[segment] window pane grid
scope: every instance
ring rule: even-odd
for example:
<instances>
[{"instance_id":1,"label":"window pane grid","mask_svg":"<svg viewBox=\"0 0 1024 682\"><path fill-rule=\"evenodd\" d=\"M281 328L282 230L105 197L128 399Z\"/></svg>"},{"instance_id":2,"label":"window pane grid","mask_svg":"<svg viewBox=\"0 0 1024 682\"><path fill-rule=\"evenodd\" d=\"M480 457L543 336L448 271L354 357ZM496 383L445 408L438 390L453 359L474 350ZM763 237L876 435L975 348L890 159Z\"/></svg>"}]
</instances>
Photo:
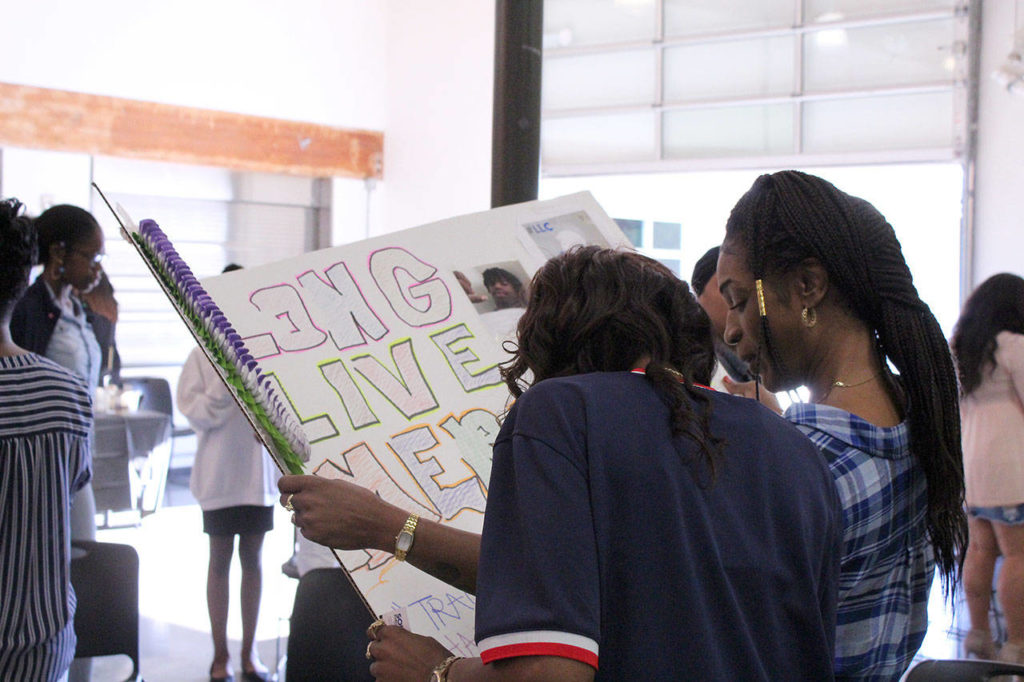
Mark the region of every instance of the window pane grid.
<instances>
[{"instance_id":1,"label":"window pane grid","mask_svg":"<svg viewBox=\"0 0 1024 682\"><path fill-rule=\"evenodd\" d=\"M800 23L789 21L762 28L725 30L679 36L667 35L660 40L653 37L642 40L624 40L598 44L571 46L544 46L544 59L633 50L652 47L656 45L668 48L672 47L713 43L747 39L758 39L798 35L832 29L843 29L847 30L883 26L896 26L903 24L942 20L966 18L966 13L958 8L945 11L934 11L909 14L884 14L877 17L836 21L816 21Z\"/></svg>"},{"instance_id":2,"label":"window pane grid","mask_svg":"<svg viewBox=\"0 0 1024 682\"><path fill-rule=\"evenodd\" d=\"M219 274L227 262L253 266L297 255L318 247L319 226L324 212L330 208L320 202L323 195L317 179L188 167L118 159L98 159L94 173L103 180L104 191L112 204L125 206L134 220L156 219L199 280ZM123 366L132 372L139 367L178 366L196 343L142 260L134 252L134 247L122 238L115 218L101 205L93 211L105 233L108 258L103 262L119 303L117 338Z\"/></svg>"},{"instance_id":3,"label":"window pane grid","mask_svg":"<svg viewBox=\"0 0 1024 682\"><path fill-rule=\"evenodd\" d=\"M817 133L840 124L847 106L882 113L876 121L877 137L861 134L840 153L896 153L945 148L956 157L962 144L961 117L947 117L946 111L958 111L966 94L964 78L966 14L960 0L831 1L799 0L665 0L618 4L658 6L664 13L650 35L620 36L608 29L604 42L544 44L545 78L585 52L593 65L623 61L618 70L646 48L654 65L652 85L650 71L632 79L618 101L606 103L574 98L571 89L600 92L607 81L605 69L581 69L574 74L572 89L546 79L542 115L542 156L544 169L646 164L651 169L680 159L766 158L831 152L835 144L807 145L806 127ZM935 96L947 98L925 135L903 141L899 133L906 119L886 116L886 105L915 99L936 101ZM647 133L635 132L636 139L654 133L653 150L634 143L629 153L608 144L608 134L622 134L627 117L644 122ZM725 121L748 120L756 129L737 132L730 141L728 131L715 131L714 115ZM571 144L560 140L568 127L574 128ZM562 6L570 0L549 0L545 8ZM544 129L558 121L559 131L546 135ZM608 129L598 122L603 118L620 124Z\"/></svg>"}]
</instances>

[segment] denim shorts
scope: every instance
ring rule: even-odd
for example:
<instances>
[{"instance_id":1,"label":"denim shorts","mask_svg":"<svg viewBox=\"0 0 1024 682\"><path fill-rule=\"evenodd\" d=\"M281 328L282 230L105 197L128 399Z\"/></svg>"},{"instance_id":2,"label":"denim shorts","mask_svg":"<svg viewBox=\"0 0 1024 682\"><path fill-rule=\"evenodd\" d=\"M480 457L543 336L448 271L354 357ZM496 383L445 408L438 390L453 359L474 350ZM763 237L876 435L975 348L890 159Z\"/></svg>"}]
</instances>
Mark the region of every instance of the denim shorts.
<instances>
[{"instance_id":1,"label":"denim shorts","mask_svg":"<svg viewBox=\"0 0 1024 682\"><path fill-rule=\"evenodd\" d=\"M1007 525L1020 525L1024 524L1024 504L1013 506L985 507L970 507L969 512L972 516L994 522L1001 523Z\"/></svg>"}]
</instances>

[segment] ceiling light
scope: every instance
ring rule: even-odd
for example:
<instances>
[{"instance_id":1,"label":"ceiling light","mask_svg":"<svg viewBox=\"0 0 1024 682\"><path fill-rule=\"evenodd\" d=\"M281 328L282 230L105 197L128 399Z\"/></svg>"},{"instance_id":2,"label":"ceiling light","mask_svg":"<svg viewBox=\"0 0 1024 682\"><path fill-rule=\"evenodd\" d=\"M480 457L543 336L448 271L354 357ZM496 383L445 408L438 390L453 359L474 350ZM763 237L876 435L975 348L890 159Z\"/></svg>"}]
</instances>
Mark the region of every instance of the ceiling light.
<instances>
[{"instance_id":1,"label":"ceiling light","mask_svg":"<svg viewBox=\"0 0 1024 682\"><path fill-rule=\"evenodd\" d=\"M817 46L825 48L842 47L846 46L848 41L846 29L829 29L815 32L814 39Z\"/></svg>"},{"instance_id":2,"label":"ceiling light","mask_svg":"<svg viewBox=\"0 0 1024 682\"><path fill-rule=\"evenodd\" d=\"M819 23L824 23L844 20L845 16L842 12L834 11L824 12L816 17L815 21Z\"/></svg>"}]
</instances>

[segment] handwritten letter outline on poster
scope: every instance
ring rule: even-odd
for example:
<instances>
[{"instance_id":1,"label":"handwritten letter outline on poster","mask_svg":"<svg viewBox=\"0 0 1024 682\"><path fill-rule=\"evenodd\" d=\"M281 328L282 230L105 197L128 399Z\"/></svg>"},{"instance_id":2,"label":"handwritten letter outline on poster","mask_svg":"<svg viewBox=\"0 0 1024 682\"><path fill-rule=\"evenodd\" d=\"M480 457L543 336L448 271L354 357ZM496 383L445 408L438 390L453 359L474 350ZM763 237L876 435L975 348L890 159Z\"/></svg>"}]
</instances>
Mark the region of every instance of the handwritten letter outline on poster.
<instances>
[{"instance_id":1,"label":"handwritten letter outline on poster","mask_svg":"<svg viewBox=\"0 0 1024 682\"><path fill-rule=\"evenodd\" d=\"M312 447L306 472L355 482L411 513L477 533L481 529L491 465L491 449L510 396L499 374L499 364L509 358L500 346L514 328L517 310L497 310L493 300L471 302L454 273L460 272L476 292L484 292L483 272L496 267L525 285L545 259L574 244L625 245L625 238L587 192L486 211L205 279L202 284L232 322L246 347L302 427ZM410 630L437 638L458 655L476 655L473 632L476 599L380 551L341 551L334 553L376 614L401 610Z\"/></svg>"}]
</instances>

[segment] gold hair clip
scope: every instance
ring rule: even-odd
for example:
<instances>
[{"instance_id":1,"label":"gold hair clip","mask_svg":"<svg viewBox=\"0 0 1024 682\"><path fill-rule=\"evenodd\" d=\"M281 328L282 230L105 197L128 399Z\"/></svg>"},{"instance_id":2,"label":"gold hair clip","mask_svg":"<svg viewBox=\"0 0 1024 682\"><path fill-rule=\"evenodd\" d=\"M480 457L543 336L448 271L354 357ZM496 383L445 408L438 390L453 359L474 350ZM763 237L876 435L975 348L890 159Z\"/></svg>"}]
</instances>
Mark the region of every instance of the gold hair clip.
<instances>
[{"instance_id":1,"label":"gold hair clip","mask_svg":"<svg viewBox=\"0 0 1024 682\"><path fill-rule=\"evenodd\" d=\"M766 309L763 288L762 279L758 278L755 282L759 313L761 317L766 317Z\"/></svg>"}]
</instances>

